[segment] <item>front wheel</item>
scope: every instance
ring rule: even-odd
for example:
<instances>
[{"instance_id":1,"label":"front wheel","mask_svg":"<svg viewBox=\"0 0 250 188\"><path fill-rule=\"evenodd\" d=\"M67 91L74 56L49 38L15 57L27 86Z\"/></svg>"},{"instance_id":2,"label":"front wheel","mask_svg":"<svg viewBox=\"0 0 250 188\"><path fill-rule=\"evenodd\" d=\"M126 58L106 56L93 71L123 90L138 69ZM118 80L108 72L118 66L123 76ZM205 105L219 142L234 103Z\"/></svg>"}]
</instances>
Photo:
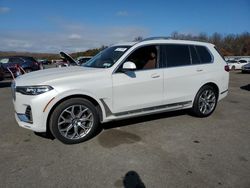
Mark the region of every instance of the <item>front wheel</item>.
<instances>
[{"instance_id":1,"label":"front wheel","mask_svg":"<svg viewBox=\"0 0 250 188\"><path fill-rule=\"evenodd\" d=\"M212 114L216 107L217 103L218 95L216 91L212 86L206 85L199 90L195 98L194 103L192 109L193 114L198 117L206 117Z\"/></svg>"},{"instance_id":2,"label":"front wheel","mask_svg":"<svg viewBox=\"0 0 250 188\"><path fill-rule=\"evenodd\" d=\"M74 144L82 142L92 138L97 131L99 123L99 117L96 109L94 105L89 101L85 99L79 98L73 98L65 101L58 105L53 112L50 119L50 129L54 137L66 144Z\"/></svg>"},{"instance_id":3,"label":"front wheel","mask_svg":"<svg viewBox=\"0 0 250 188\"><path fill-rule=\"evenodd\" d=\"M33 71L29 68L26 68L24 69L25 73L29 73Z\"/></svg>"}]
</instances>

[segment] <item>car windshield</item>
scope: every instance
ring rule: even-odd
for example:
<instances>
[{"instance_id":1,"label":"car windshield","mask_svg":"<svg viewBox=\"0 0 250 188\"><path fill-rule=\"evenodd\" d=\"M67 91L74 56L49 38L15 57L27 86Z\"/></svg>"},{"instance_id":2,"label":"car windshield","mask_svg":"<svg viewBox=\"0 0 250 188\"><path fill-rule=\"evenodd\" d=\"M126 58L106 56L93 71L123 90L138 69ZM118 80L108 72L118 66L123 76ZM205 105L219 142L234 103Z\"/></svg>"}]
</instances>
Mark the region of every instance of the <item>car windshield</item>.
<instances>
[{"instance_id":1,"label":"car windshield","mask_svg":"<svg viewBox=\"0 0 250 188\"><path fill-rule=\"evenodd\" d=\"M27 61L36 62L36 60L32 57L23 57L21 58Z\"/></svg>"},{"instance_id":2,"label":"car windshield","mask_svg":"<svg viewBox=\"0 0 250 188\"><path fill-rule=\"evenodd\" d=\"M113 46L108 48L107 48L102 51L95 56L93 58L88 61L83 65L81 65L85 67L102 68L108 68L114 65L119 58L131 47L129 46Z\"/></svg>"}]
</instances>

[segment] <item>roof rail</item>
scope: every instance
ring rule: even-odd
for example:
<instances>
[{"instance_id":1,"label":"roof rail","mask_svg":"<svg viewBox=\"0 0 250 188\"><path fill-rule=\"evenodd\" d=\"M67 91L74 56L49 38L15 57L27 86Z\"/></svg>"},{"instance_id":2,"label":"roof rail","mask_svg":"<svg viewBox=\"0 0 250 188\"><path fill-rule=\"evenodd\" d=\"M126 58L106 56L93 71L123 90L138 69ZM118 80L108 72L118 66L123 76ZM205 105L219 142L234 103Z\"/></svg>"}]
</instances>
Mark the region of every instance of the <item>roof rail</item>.
<instances>
[{"instance_id":1,"label":"roof rail","mask_svg":"<svg viewBox=\"0 0 250 188\"><path fill-rule=\"evenodd\" d=\"M172 38L170 37L165 37L159 36L161 37L151 37L143 39L142 41L156 40L163 40L161 39L167 40Z\"/></svg>"}]
</instances>

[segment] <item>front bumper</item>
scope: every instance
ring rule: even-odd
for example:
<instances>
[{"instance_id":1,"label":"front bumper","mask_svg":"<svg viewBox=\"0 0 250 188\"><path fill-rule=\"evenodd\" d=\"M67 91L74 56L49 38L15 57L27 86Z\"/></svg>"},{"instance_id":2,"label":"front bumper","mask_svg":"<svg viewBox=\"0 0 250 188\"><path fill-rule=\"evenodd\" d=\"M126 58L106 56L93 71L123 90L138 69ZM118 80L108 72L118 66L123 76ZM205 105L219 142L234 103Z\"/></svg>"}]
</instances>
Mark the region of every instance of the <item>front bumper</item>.
<instances>
[{"instance_id":1,"label":"front bumper","mask_svg":"<svg viewBox=\"0 0 250 188\"><path fill-rule=\"evenodd\" d=\"M49 112L45 110L45 109L50 101L56 96L57 92L54 90L38 95L34 96L28 95L24 95L15 91L13 88L13 101L15 112L15 118L19 126L37 132L46 132L47 130L47 120L48 114Z\"/></svg>"}]
</instances>

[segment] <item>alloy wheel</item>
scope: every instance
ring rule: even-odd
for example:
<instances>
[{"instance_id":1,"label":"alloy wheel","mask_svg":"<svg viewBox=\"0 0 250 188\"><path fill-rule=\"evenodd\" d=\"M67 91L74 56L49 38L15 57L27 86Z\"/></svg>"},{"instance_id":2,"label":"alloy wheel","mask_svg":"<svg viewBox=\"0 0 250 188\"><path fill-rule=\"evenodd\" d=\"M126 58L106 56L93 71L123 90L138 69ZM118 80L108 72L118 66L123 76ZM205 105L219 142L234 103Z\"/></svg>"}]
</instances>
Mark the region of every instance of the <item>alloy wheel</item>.
<instances>
[{"instance_id":1,"label":"alloy wheel","mask_svg":"<svg viewBox=\"0 0 250 188\"><path fill-rule=\"evenodd\" d=\"M82 138L87 135L90 131L93 125L94 121L94 117L92 111L87 107L83 105L72 105L63 110L58 119L58 129L61 135L64 137L68 139L75 140Z\"/></svg>"},{"instance_id":2,"label":"alloy wheel","mask_svg":"<svg viewBox=\"0 0 250 188\"><path fill-rule=\"evenodd\" d=\"M198 106L201 113L205 115L209 114L210 113L214 110L216 103L216 95L213 90L209 89L205 90L201 93L201 94L199 98Z\"/></svg>"}]
</instances>

